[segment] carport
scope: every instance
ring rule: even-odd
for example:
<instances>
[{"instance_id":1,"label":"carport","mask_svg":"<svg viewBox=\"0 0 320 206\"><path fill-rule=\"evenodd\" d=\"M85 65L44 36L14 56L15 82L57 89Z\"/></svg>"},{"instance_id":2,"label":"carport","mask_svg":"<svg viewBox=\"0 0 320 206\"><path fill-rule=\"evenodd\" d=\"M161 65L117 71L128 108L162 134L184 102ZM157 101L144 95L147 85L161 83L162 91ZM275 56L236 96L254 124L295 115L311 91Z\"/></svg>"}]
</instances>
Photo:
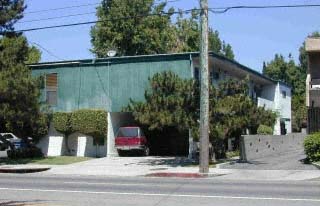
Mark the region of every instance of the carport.
<instances>
[{"instance_id":1,"label":"carport","mask_svg":"<svg viewBox=\"0 0 320 206\"><path fill-rule=\"evenodd\" d=\"M110 157L115 156L119 156L115 148L115 139L117 132L120 127L127 126L140 126L146 135L150 147L150 151L151 155L162 156L187 156L189 147L189 139L188 132L183 132L179 131L173 127L169 127L162 129L164 130L159 130L149 131L146 126L139 125L135 122L133 117L131 113L127 112L109 112L108 115L108 133L107 152L107 156Z\"/></svg>"}]
</instances>

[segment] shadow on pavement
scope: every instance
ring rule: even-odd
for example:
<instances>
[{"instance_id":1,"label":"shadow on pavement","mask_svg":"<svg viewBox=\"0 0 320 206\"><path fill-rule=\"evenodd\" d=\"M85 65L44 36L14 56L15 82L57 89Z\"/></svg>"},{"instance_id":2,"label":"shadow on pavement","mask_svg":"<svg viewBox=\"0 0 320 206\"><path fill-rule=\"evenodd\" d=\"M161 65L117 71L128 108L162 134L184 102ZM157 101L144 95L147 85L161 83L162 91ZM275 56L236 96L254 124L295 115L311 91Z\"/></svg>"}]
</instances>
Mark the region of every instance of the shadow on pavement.
<instances>
[{"instance_id":1,"label":"shadow on pavement","mask_svg":"<svg viewBox=\"0 0 320 206\"><path fill-rule=\"evenodd\" d=\"M149 159L143 159L133 164L140 165L159 166L166 166L175 167L192 165L197 164L195 161L191 160L186 157L153 157Z\"/></svg>"}]
</instances>

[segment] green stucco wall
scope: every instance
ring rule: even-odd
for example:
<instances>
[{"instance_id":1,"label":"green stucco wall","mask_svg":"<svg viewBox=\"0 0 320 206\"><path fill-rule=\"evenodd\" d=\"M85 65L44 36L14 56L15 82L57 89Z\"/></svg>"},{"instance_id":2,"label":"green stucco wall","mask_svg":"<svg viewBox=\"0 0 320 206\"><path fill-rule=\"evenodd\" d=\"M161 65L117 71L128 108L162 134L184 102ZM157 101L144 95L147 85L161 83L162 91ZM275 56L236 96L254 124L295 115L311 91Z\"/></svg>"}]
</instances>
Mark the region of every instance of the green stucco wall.
<instances>
[{"instance_id":1,"label":"green stucco wall","mask_svg":"<svg viewBox=\"0 0 320 206\"><path fill-rule=\"evenodd\" d=\"M130 98L134 100L144 100L144 93L148 85L148 77L152 76L156 73L168 70L173 71L183 78L191 78L191 62L189 56L177 57L166 57L150 58L146 57L142 58L116 58L102 61L98 61L94 63L90 62L82 62L76 65L47 65L32 67L32 72L34 76L38 76L42 74L54 73L58 73L58 101L57 106L52 108L55 111L70 111L83 108L96 108L105 109L111 112L119 112L125 106L127 106ZM45 92L42 90L42 98L45 99Z\"/></svg>"}]
</instances>

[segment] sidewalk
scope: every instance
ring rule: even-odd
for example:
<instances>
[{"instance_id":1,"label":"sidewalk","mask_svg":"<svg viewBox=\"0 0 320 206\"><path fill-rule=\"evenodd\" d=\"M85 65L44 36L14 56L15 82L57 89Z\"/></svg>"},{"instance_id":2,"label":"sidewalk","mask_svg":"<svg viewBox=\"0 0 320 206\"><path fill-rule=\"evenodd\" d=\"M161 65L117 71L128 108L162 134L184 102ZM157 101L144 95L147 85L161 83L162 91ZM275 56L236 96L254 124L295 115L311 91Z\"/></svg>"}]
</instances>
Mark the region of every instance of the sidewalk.
<instances>
[{"instance_id":1,"label":"sidewalk","mask_svg":"<svg viewBox=\"0 0 320 206\"><path fill-rule=\"evenodd\" d=\"M150 174L160 174L170 176L180 176L178 175L170 175L174 173L179 173L183 176L197 176L199 169L197 166L182 166L181 161L185 160L180 158L166 157L113 157L111 158L102 158L74 164L62 166L55 166L50 170L43 172L43 174L54 175L83 175L106 176L150 176ZM305 180L317 178L320 178L320 170L257 170L235 169L228 169L210 168L209 178L225 179L248 180Z\"/></svg>"},{"instance_id":2,"label":"sidewalk","mask_svg":"<svg viewBox=\"0 0 320 206\"><path fill-rule=\"evenodd\" d=\"M52 165L48 166L44 165L18 165L0 166L0 169L9 167L14 168L33 168L35 169L51 167L49 170L38 173L36 175L55 176L63 175L68 176L115 176L130 177L141 176L176 177L201 177L198 173L199 168L196 166L182 166L187 162L186 158L160 157L112 157L108 158L100 158L68 165ZM227 180L250 180L273 181L277 181L284 180L288 181L293 180L307 180L320 178L320 170L266 170L228 169L210 168L210 173L208 174L208 178L222 179Z\"/></svg>"}]
</instances>

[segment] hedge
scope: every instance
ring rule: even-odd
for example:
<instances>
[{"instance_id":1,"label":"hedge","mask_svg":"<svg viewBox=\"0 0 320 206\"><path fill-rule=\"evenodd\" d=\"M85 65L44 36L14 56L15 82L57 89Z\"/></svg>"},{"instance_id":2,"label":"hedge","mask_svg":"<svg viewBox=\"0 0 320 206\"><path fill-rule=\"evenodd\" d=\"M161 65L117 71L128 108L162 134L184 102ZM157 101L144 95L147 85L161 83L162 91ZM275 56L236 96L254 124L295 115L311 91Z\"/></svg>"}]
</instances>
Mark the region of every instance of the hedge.
<instances>
[{"instance_id":1,"label":"hedge","mask_svg":"<svg viewBox=\"0 0 320 206\"><path fill-rule=\"evenodd\" d=\"M53 123L56 130L64 134L68 135L72 133L73 132L71 126L70 118L72 113L61 112L57 112L53 114Z\"/></svg>"},{"instance_id":2,"label":"hedge","mask_svg":"<svg viewBox=\"0 0 320 206\"><path fill-rule=\"evenodd\" d=\"M271 127L264 125L259 125L258 129L257 130L257 134L266 135L272 135L273 133L273 129Z\"/></svg>"},{"instance_id":3,"label":"hedge","mask_svg":"<svg viewBox=\"0 0 320 206\"><path fill-rule=\"evenodd\" d=\"M306 137L304 141L304 149L307 156L307 159L312 162L320 161L320 133L315 133Z\"/></svg>"},{"instance_id":4,"label":"hedge","mask_svg":"<svg viewBox=\"0 0 320 206\"><path fill-rule=\"evenodd\" d=\"M105 139L107 136L107 112L103 110L99 110L81 109L82 110L77 110L73 112L67 113L60 112L54 113L53 118L53 123L56 130L67 135L75 132L79 132L88 135L92 136L97 141Z\"/></svg>"}]
</instances>

